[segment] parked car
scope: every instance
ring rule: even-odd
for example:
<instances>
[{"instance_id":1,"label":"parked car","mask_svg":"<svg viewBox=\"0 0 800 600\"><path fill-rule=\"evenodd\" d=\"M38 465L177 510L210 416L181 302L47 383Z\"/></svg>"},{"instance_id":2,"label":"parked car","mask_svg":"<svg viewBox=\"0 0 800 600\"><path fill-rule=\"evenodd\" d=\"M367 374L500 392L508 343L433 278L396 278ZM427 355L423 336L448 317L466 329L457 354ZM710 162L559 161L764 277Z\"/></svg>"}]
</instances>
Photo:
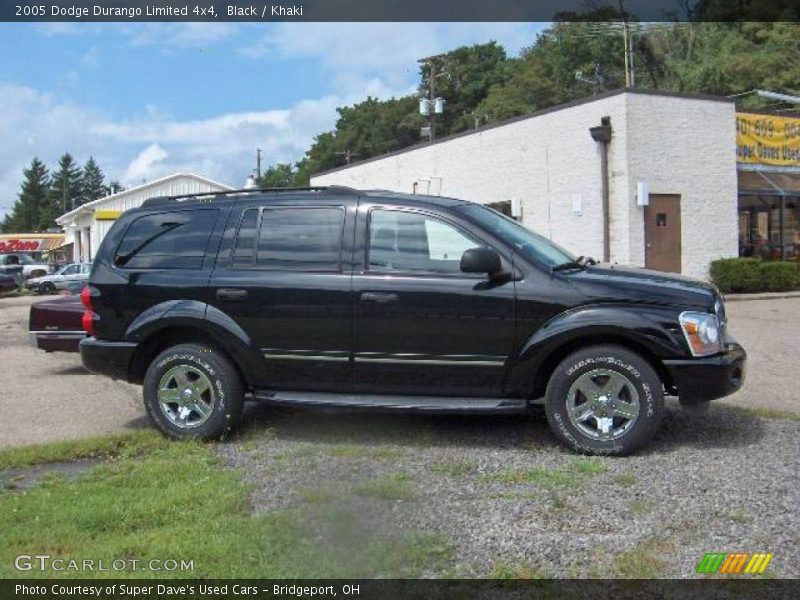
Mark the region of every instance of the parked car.
<instances>
[{"instance_id":1,"label":"parked car","mask_svg":"<svg viewBox=\"0 0 800 600\"><path fill-rule=\"evenodd\" d=\"M14 276L20 284L25 280L31 277L36 277L48 274L51 270L50 265L36 260L28 254L22 253L8 253L6 254L0 254L0 274L5 274Z\"/></svg>"},{"instance_id":2,"label":"parked car","mask_svg":"<svg viewBox=\"0 0 800 600\"><path fill-rule=\"evenodd\" d=\"M523 413L543 398L550 427L560 440L579 452L622 455L634 451L651 439L663 415L665 394L676 395L687 404L717 399L741 388L746 354L728 333L722 297L713 286L695 279L600 263L574 255L486 206L455 199L331 187L302 190L260 191L153 199L123 214L104 239L82 299L86 308L82 323L89 336L79 343L83 362L90 371L142 385L145 406L158 429L175 438L220 438L239 423L244 396L278 404L457 413Z\"/></svg>"},{"instance_id":3,"label":"parked car","mask_svg":"<svg viewBox=\"0 0 800 600\"><path fill-rule=\"evenodd\" d=\"M64 266L55 273L50 275L45 275L28 279L25 283L25 288L44 294L49 294L54 293L58 290L62 290L67 289L68 283L72 281L84 281L88 279L92 267L92 263L73 263Z\"/></svg>"},{"instance_id":4,"label":"parked car","mask_svg":"<svg viewBox=\"0 0 800 600\"><path fill-rule=\"evenodd\" d=\"M4 293L15 290L18 287L16 278L12 275L4 274L0 273L0 293Z\"/></svg>"},{"instance_id":5,"label":"parked car","mask_svg":"<svg viewBox=\"0 0 800 600\"><path fill-rule=\"evenodd\" d=\"M29 314L29 341L32 346L48 352L78 352L80 340L86 337L82 324L84 309L78 290L78 294L68 292L68 295L32 303ZM86 282L74 282L73 286L82 287Z\"/></svg>"}]
</instances>

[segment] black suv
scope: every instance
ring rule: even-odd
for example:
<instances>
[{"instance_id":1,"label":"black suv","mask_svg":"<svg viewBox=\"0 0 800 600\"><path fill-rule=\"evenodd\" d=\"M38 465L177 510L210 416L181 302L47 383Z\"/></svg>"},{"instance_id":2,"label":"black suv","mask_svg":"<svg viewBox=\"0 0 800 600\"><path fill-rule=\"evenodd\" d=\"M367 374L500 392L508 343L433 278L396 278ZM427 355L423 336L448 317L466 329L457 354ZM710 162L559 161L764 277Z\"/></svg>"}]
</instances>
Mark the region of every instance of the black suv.
<instances>
[{"instance_id":1,"label":"black suv","mask_svg":"<svg viewBox=\"0 0 800 600\"><path fill-rule=\"evenodd\" d=\"M573 448L584 453L626 454L652 438L663 414L665 394L678 395L683 403L703 402L732 393L742 385L746 352L728 336L722 299L713 286L695 280L640 269L598 264L574 255L487 207L456 199L329 187L288 190L263 190L152 199L123 215L104 239L84 293L86 338L80 344L83 363L91 371L143 385L145 407L160 430L174 438L220 438L239 422L245 396L274 403L457 413L523 413L542 397L553 433Z\"/></svg>"}]
</instances>

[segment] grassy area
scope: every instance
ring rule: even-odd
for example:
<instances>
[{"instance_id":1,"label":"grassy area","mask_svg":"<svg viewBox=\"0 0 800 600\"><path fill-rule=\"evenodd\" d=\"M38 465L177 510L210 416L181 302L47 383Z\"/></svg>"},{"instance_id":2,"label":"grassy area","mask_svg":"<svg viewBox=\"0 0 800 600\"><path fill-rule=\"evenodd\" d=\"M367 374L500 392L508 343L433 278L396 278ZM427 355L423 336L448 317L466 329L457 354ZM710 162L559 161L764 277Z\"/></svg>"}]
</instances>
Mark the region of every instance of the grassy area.
<instances>
[{"instance_id":1,"label":"grassy area","mask_svg":"<svg viewBox=\"0 0 800 600\"><path fill-rule=\"evenodd\" d=\"M456 477L462 476L470 473L475 469L475 465L464 461L455 461L451 460L434 463L431 467L433 471L447 476Z\"/></svg>"},{"instance_id":2,"label":"grassy area","mask_svg":"<svg viewBox=\"0 0 800 600\"><path fill-rule=\"evenodd\" d=\"M725 408L740 414L750 416L755 416L767 419L790 420L800 420L800 413L783 410L779 410L760 407L744 407L729 405L725 405Z\"/></svg>"},{"instance_id":3,"label":"grassy area","mask_svg":"<svg viewBox=\"0 0 800 600\"><path fill-rule=\"evenodd\" d=\"M0 293L0 298L13 298L17 297L34 295L34 292L26 289L26 288L21 287L14 290L8 291L9 292Z\"/></svg>"},{"instance_id":4,"label":"grassy area","mask_svg":"<svg viewBox=\"0 0 800 600\"><path fill-rule=\"evenodd\" d=\"M635 484L638 480L635 474L629 472L625 472L619 474L614 477L614 482L623 486L629 487Z\"/></svg>"},{"instance_id":5,"label":"grassy area","mask_svg":"<svg viewBox=\"0 0 800 600\"><path fill-rule=\"evenodd\" d=\"M108 458L77 478L68 481L56 475L44 478L38 485L24 491L0 491L0 529L4 543L0 547L0 577L20 576L14 569L14 557L21 554L49 554L54 557L103 559L108 564L119 558L139 560L140 565L151 559L193 560L194 570L173 573L169 576L289 578L397 576L410 577L442 570L450 559L448 540L429 534L334 536L320 543L319 532L343 521L325 505L326 497L308 491L303 498L314 506L272 512L264 515L253 515L248 502L248 489L240 483L239 473L219 467L213 445L169 442L149 430L128 435L2 451L0 465L5 468L90 457ZM360 493L383 498L407 497L413 490L407 477L399 475L383 480L366 482ZM164 576L163 571L95 572L91 576ZM24 576L81 576L79 571L50 572L27 571Z\"/></svg>"},{"instance_id":6,"label":"grassy area","mask_svg":"<svg viewBox=\"0 0 800 600\"><path fill-rule=\"evenodd\" d=\"M407 474L401 473L397 473L389 476L374 478L363 482L355 487L353 491L357 495L365 497L387 500L400 500L409 499L413 497L415 493L414 487Z\"/></svg>"},{"instance_id":7,"label":"grassy area","mask_svg":"<svg viewBox=\"0 0 800 600\"><path fill-rule=\"evenodd\" d=\"M582 459L572 460L565 468L553 469L537 467L529 469L510 469L494 473L482 475L479 481L486 482L497 482L507 484L532 484L544 489L553 490L581 487L591 477L607 472L608 468L601 459Z\"/></svg>"},{"instance_id":8,"label":"grassy area","mask_svg":"<svg viewBox=\"0 0 800 600\"><path fill-rule=\"evenodd\" d=\"M527 565L510 565L500 562L495 562L489 576L490 579L551 579L555 577L550 571L542 569L537 569Z\"/></svg>"},{"instance_id":9,"label":"grassy area","mask_svg":"<svg viewBox=\"0 0 800 600\"><path fill-rule=\"evenodd\" d=\"M667 558L674 552L674 546L669 542L662 542L655 540L647 540L632 550L616 555L613 559L611 566L612 573L604 575L606 576L639 579L647 579L663 577L669 565Z\"/></svg>"},{"instance_id":10,"label":"grassy area","mask_svg":"<svg viewBox=\"0 0 800 600\"><path fill-rule=\"evenodd\" d=\"M153 450L166 448L171 443L151 430L141 430L125 435L116 435L95 437L78 440L7 449L0 451L0 469L28 466L38 464L97 457L128 458L139 456Z\"/></svg>"}]
</instances>

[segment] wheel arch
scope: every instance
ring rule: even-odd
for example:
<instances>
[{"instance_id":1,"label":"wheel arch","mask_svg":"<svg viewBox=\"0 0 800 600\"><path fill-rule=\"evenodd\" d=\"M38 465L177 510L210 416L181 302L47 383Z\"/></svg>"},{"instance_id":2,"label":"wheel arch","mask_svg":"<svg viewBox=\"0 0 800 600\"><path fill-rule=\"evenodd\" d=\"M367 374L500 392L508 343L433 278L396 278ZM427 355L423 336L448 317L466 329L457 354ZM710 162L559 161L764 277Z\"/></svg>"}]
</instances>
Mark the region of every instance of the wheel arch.
<instances>
[{"instance_id":1,"label":"wheel arch","mask_svg":"<svg viewBox=\"0 0 800 600\"><path fill-rule=\"evenodd\" d=\"M534 399L544 396L550 378L557 367L567 356L579 350L593 346L606 345L616 345L636 353L649 363L659 377L668 393L674 394L676 390L674 382L660 358L646 345L630 337L618 334L591 334L567 340L556 346L542 359L534 373L528 398Z\"/></svg>"},{"instance_id":2,"label":"wheel arch","mask_svg":"<svg viewBox=\"0 0 800 600\"><path fill-rule=\"evenodd\" d=\"M172 346L182 343L199 343L209 345L228 358L247 387L258 387L253 375L259 373L259 358L251 347L250 339L236 323L217 309L198 302L186 303L181 306L169 305L153 311L132 323L125 335L126 339L138 343L130 362L128 380L133 383L142 383L149 364L162 351Z\"/></svg>"},{"instance_id":3,"label":"wheel arch","mask_svg":"<svg viewBox=\"0 0 800 600\"><path fill-rule=\"evenodd\" d=\"M508 388L512 394L533 399L543 396L550 377L559 363L571 353L589 346L615 344L637 353L653 367L668 393L675 393L675 384L661 359L669 357L684 357L688 351L682 347L679 335L674 331L672 323L677 327L677 312L666 307L618 305L584 305L560 314L537 329L524 343L511 369Z\"/></svg>"}]
</instances>

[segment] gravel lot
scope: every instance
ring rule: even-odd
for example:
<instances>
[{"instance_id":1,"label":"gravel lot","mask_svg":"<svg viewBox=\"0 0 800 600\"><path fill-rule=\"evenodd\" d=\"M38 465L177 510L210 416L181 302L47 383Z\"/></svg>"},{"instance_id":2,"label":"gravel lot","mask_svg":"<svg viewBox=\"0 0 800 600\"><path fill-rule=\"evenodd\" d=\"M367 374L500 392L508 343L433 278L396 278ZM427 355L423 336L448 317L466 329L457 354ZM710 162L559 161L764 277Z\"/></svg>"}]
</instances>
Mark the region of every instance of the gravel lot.
<instances>
[{"instance_id":1,"label":"gravel lot","mask_svg":"<svg viewBox=\"0 0 800 600\"><path fill-rule=\"evenodd\" d=\"M705 551L767 551L776 553L769 571L776 577L800 577L800 527L796 514L800 499L797 483L800 421L764 419L720 405L701 416L690 416L672 405L655 443L634 457L591 459L578 457L555 444L543 418L465 418L312 412L252 406L250 430L219 449L227 464L242 470L245 481L253 486L252 504L260 512L293 507L306 512L315 541L354 552L360 540L434 533L451 550L445 570L430 575L479 576L502 572L559 577L691 577Z\"/></svg>"},{"instance_id":2,"label":"gravel lot","mask_svg":"<svg viewBox=\"0 0 800 600\"><path fill-rule=\"evenodd\" d=\"M774 552L769 574L780 577L800 577L798 459L800 448L800 420L762 418L739 407L800 413L800 399L796 390L796 340L800 338L800 299L729 303L732 330L750 353L746 389L699 415L688 415L671 402L657 441L637 456L620 459L589 459L576 456L555 444L543 418L442 417L291 410L248 404L248 428L218 449L225 463L241 470L243 479L252 486L252 505L260 513L291 507L301 511L313 540L352 553L365 539L425 539L441 548L442 561L429 574L433 576L467 576L474 575L691 577L705 551ZM27 311L34 298L0 298L0 447L127 430L145 424L139 388L82 372L78 355L42 353L27 346Z\"/></svg>"}]
</instances>

